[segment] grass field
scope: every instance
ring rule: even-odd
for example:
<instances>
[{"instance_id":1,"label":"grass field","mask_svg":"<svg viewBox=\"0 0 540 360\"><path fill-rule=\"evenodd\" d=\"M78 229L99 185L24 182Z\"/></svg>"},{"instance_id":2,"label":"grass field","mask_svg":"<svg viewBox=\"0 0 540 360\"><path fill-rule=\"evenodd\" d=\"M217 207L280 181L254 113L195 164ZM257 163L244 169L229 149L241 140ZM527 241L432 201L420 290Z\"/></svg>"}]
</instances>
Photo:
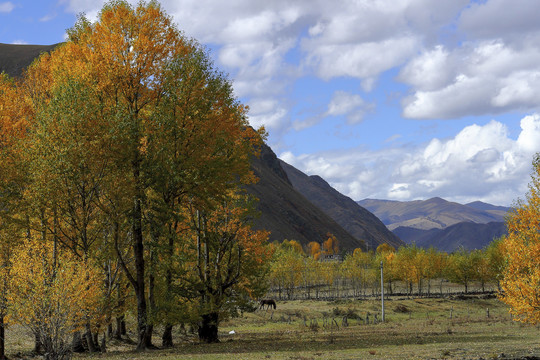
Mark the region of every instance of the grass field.
<instances>
[{"instance_id":1,"label":"grass field","mask_svg":"<svg viewBox=\"0 0 540 360\"><path fill-rule=\"evenodd\" d=\"M375 313L380 320L380 300L316 301L299 301L279 302L276 310L258 310L224 322L220 328L221 343L215 344L200 344L195 335L176 333L176 345L173 349L148 351L144 353L133 352L134 346L122 343L108 342L108 353L76 355L82 359L236 359L427 359L513 359L535 356L540 357L540 328L512 321L505 305L493 298L488 299L477 297L465 299L395 299L385 301L386 323L374 322ZM7 351L12 359L14 354L28 352L32 346L32 339L19 330L10 328L7 334ZM347 314L348 327L343 322L343 314ZM157 336L154 343L159 344L160 340ZM233 329L236 334L229 334ZM366 314L369 320L366 324Z\"/></svg>"}]
</instances>

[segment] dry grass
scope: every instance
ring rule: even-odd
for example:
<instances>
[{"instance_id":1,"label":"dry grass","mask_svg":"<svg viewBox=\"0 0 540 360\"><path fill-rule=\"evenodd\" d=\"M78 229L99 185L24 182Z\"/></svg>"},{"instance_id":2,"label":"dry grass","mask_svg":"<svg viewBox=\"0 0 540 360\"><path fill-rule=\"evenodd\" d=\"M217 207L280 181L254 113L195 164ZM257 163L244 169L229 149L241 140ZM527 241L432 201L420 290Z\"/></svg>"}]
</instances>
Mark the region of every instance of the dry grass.
<instances>
[{"instance_id":1,"label":"dry grass","mask_svg":"<svg viewBox=\"0 0 540 360\"><path fill-rule=\"evenodd\" d=\"M177 345L172 349L134 353L132 345L110 343L106 354L81 355L76 357L84 359L189 359L350 359L476 359L518 358L528 356L540 356L540 328L512 322L505 305L494 299L475 298L466 300L422 299L405 299L386 301L386 322L373 324L374 315L380 311L380 302L375 300L326 302L318 301L301 301L279 302L277 311L257 311L223 323L220 329L221 344L199 344L195 336L176 336ZM8 353L12 354L33 346L30 338L12 339L8 339ZM349 314L348 326L343 326L343 314ZM370 324L366 324L365 319L369 312ZM234 335L227 334L232 330L236 331ZM154 342L159 343L157 336Z\"/></svg>"}]
</instances>

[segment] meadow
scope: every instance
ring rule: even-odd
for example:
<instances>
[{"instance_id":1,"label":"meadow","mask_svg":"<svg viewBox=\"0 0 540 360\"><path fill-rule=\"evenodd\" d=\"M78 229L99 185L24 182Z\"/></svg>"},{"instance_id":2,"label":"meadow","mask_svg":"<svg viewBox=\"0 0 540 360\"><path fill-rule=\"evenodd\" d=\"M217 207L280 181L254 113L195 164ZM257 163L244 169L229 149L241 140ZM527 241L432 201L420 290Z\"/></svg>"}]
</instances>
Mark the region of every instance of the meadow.
<instances>
[{"instance_id":1,"label":"meadow","mask_svg":"<svg viewBox=\"0 0 540 360\"><path fill-rule=\"evenodd\" d=\"M174 348L138 353L134 351L135 345L125 342L109 341L106 353L74 355L79 359L237 359L407 359L533 359L540 356L540 327L513 322L506 306L492 295L457 295L444 298L418 298L392 297L385 301L385 323L380 321L380 299L323 301L309 300L278 301L277 309L258 310L241 314L222 323L220 327L220 344L201 344L188 327L185 331L176 328ZM10 358L20 358L33 347L32 338L20 328L9 328L7 335L7 353ZM135 334L127 332L131 339L136 339ZM160 339L156 336L154 343L159 345Z\"/></svg>"}]
</instances>

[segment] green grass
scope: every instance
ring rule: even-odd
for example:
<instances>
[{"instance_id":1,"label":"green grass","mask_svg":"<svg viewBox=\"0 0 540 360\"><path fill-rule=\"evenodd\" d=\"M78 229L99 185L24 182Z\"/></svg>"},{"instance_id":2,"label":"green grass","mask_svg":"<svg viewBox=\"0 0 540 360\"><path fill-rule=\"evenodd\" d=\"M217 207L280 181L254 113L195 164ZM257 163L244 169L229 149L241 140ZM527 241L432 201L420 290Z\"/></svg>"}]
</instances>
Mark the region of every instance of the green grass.
<instances>
[{"instance_id":1,"label":"green grass","mask_svg":"<svg viewBox=\"0 0 540 360\"><path fill-rule=\"evenodd\" d=\"M277 311L256 311L222 323L220 329L220 344L200 344L194 335L177 335L175 339L177 345L172 349L137 353L133 351L134 346L109 342L108 353L76 355L82 359L229 359L376 359L495 359L503 354L508 358L516 358L533 355L540 356L540 331L538 327L516 323L511 320L505 305L494 299L475 298L466 300L426 299L386 300L386 323L365 324L366 313L370 312L370 321L380 309L380 300L353 301L279 301ZM342 316L345 312L356 318L348 319L349 327L342 326ZM30 339L22 342L18 351L32 343ZM16 343L10 341L7 346L8 353L14 353L10 347ZM154 343L159 344L158 332ZM232 330L236 331L234 335L227 334ZM490 318L486 316L489 307Z\"/></svg>"}]
</instances>

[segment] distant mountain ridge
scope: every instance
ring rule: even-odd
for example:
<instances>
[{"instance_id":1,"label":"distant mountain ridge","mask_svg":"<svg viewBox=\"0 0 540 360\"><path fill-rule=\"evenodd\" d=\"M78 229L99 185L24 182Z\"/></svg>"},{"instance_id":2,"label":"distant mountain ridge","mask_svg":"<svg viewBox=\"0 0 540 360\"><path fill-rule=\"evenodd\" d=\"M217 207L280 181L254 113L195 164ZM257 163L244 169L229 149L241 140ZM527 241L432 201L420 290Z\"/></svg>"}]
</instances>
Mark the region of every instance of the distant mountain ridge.
<instances>
[{"instance_id":1,"label":"distant mountain ridge","mask_svg":"<svg viewBox=\"0 0 540 360\"><path fill-rule=\"evenodd\" d=\"M398 227L392 231L404 241L409 244L413 243L420 247L426 248L433 247L441 251L452 252L462 247L468 250L481 249L485 247L494 239L507 234L506 224L502 222L492 222L485 224L480 224L469 222L461 222L442 229L436 229L424 230L407 227Z\"/></svg>"},{"instance_id":2,"label":"distant mountain ridge","mask_svg":"<svg viewBox=\"0 0 540 360\"><path fill-rule=\"evenodd\" d=\"M435 197L427 200L420 200L403 202L386 200L367 199L357 202L362 206L375 214L388 228L392 230L401 226L427 230L435 228L440 229L462 222L484 223L495 222L504 222L504 215L510 208L500 207L480 202L475 202L465 205L448 201L438 197Z\"/></svg>"},{"instance_id":3,"label":"distant mountain ridge","mask_svg":"<svg viewBox=\"0 0 540 360\"><path fill-rule=\"evenodd\" d=\"M404 202L384 200L366 199L358 202L379 217L391 231L408 244L414 243L421 248L434 247L441 251L451 252L460 247L470 250L483 248L495 238L505 235L507 231L503 218L510 208L488 204L478 201L473 202L463 205L436 197L430 199Z\"/></svg>"}]
</instances>

